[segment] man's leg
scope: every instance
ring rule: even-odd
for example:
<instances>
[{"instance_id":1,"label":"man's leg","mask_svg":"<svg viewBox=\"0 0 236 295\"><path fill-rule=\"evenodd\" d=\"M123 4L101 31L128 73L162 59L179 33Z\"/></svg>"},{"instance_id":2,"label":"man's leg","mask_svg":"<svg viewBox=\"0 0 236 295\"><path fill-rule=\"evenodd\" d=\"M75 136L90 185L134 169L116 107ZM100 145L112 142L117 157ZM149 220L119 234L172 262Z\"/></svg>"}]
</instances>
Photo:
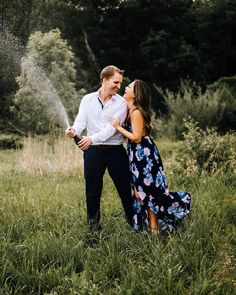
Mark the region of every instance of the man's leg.
<instances>
[{"instance_id":1,"label":"man's leg","mask_svg":"<svg viewBox=\"0 0 236 295\"><path fill-rule=\"evenodd\" d=\"M100 201L103 185L103 177L106 167L104 158L99 150L95 147L91 146L88 150L84 152L84 174L86 185L86 196L87 212L87 216L88 222L91 228L96 230L100 228Z\"/></svg>"},{"instance_id":2,"label":"man's leg","mask_svg":"<svg viewBox=\"0 0 236 295\"><path fill-rule=\"evenodd\" d=\"M107 164L108 171L115 185L122 202L123 207L125 211L126 218L129 224L132 225L133 221L133 203L131 195L131 190L130 177L128 157L125 148L122 146L117 146L117 147L108 151Z\"/></svg>"}]
</instances>

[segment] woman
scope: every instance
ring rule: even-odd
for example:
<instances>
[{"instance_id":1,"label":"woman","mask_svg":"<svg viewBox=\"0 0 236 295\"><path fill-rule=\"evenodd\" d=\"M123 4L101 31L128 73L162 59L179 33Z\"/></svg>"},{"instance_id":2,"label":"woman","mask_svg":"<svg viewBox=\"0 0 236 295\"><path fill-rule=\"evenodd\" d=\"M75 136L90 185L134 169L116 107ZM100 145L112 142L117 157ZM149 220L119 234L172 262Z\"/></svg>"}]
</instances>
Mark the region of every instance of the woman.
<instances>
[{"instance_id":1,"label":"woman","mask_svg":"<svg viewBox=\"0 0 236 295\"><path fill-rule=\"evenodd\" d=\"M144 230L146 226L149 227L152 233L156 234L161 230L167 230L172 231L176 226L178 221L183 219L190 212L191 198L189 194L185 192L169 192L166 178L158 148L150 135L151 127L151 111L150 107L151 99L150 91L146 83L141 80L136 80L126 87L124 97L127 102L129 111L124 128L120 126L119 122L116 118L112 118L112 125L122 134L128 139L127 148L129 159L129 165L132 176L131 181L132 192L134 199L133 207L134 209L134 228L137 230Z\"/></svg>"}]
</instances>

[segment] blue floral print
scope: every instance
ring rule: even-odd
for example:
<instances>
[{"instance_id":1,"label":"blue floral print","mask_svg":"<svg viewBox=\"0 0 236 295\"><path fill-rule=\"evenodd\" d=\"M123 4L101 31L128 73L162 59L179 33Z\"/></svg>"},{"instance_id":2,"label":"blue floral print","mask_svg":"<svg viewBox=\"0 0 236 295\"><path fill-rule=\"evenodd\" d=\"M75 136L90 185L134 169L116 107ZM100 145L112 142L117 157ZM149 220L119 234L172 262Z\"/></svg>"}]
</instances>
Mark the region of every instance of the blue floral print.
<instances>
[{"instance_id":1,"label":"blue floral print","mask_svg":"<svg viewBox=\"0 0 236 295\"><path fill-rule=\"evenodd\" d=\"M145 179L144 177L143 181L146 186L150 186L150 184L154 182L153 177L151 173L147 173Z\"/></svg>"},{"instance_id":2,"label":"blue floral print","mask_svg":"<svg viewBox=\"0 0 236 295\"><path fill-rule=\"evenodd\" d=\"M157 187L161 186L163 189L166 188L167 185L165 173L162 171L158 171L156 176L156 180L155 183L156 187Z\"/></svg>"},{"instance_id":3,"label":"blue floral print","mask_svg":"<svg viewBox=\"0 0 236 295\"><path fill-rule=\"evenodd\" d=\"M141 161L144 157L144 151L141 146L140 144L137 144L136 148L136 152L135 155L138 161Z\"/></svg>"},{"instance_id":4,"label":"blue floral print","mask_svg":"<svg viewBox=\"0 0 236 295\"><path fill-rule=\"evenodd\" d=\"M132 177L131 185L133 194L134 224L134 229L139 230L142 232L149 228L148 209L152 210L156 214L159 225L160 231L173 231L177 226L178 222L190 213L191 209L191 197L189 193L183 191L175 192L169 192L167 180L159 151L151 136L144 136L139 144L129 141L128 139L127 148L130 164L129 166ZM126 128L130 131L132 131L130 122L127 122ZM140 197L138 198L135 197L135 189Z\"/></svg>"}]
</instances>

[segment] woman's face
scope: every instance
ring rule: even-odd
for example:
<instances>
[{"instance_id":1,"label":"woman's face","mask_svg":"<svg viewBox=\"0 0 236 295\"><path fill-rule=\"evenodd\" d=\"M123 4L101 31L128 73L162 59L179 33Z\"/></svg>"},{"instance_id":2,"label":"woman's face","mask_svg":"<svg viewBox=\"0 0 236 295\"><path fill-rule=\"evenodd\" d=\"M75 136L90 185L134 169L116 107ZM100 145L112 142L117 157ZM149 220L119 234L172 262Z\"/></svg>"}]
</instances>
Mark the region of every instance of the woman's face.
<instances>
[{"instance_id":1,"label":"woman's face","mask_svg":"<svg viewBox=\"0 0 236 295\"><path fill-rule=\"evenodd\" d=\"M134 99L134 82L133 82L129 84L125 89L124 97L126 100L127 101L135 100Z\"/></svg>"}]
</instances>

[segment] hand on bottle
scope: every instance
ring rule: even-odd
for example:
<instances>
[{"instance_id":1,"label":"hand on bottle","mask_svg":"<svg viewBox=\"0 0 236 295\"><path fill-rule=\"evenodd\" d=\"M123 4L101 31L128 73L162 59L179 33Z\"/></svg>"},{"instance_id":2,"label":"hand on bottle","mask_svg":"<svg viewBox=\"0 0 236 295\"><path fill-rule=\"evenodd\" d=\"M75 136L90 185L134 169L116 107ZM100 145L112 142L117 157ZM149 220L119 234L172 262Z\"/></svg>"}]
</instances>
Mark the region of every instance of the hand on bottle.
<instances>
[{"instance_id":1,"label":"hand on bottle","mask_svg":"<svg viewBox=\"0 0 236 295\"><path fill-rule=\"evenodd\" d=\"M91 138L88 136L83 136L81 140L79 141L78 145L81 150L84 151L88 149L92 142Z\"/></svg>"},{"instance_id":2,"label":"hand on bottle","mask_svg":"<svg viewBox=\"0 0 236 295\"><path fill-rule=\"evenodd\" d=\"M76 132L73 128L69 127L68 127L65 132L68 137L73 138L76 134Z\"/></svg>"}]
</instances>

